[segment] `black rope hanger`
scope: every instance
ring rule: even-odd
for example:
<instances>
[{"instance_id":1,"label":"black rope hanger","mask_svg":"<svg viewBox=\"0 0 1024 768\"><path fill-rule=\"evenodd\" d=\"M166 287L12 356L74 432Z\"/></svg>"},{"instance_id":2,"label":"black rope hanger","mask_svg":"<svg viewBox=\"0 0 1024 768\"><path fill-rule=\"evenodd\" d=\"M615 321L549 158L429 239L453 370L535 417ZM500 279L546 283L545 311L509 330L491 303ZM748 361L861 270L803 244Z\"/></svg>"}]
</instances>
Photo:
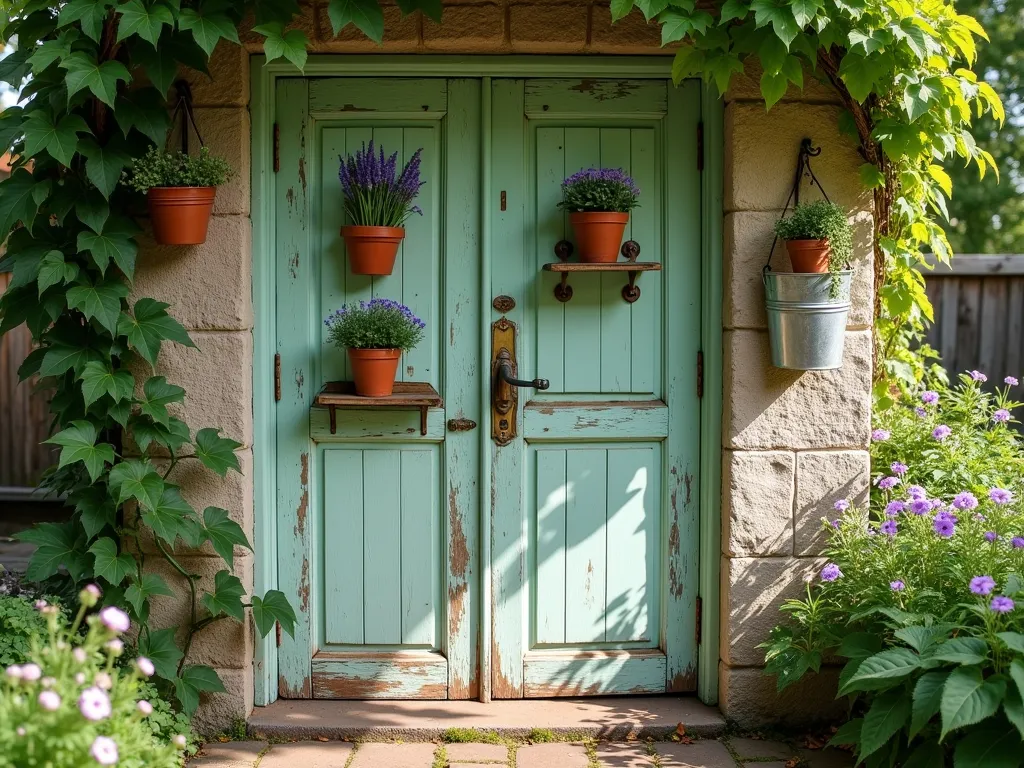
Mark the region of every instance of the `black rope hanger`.
<instances>
[{"instance_id":1,"label":"black rope hanger","mask_svg":"<svg viewBox=\"0 0 1024 768\"><path fill-rule=\"evenodd\" d=\"M811 139L806 137L802 139L798 154L798 158L793 185L780 218L784 218L791 204L800 205L800 188L802 179L806 177L810 179L811 183L819 189L825 201L832 202L811 167L811 158L820 156L822 148L813 146ZM771 260L779 238L776 233L770 250L767 262L762 271L765 276L771 268Z\"/></svg>"},{"instance_id":2,"label":"black rope hanger","mask_svg":"<svg viewBox=\"0 0 1024 768\"><path fill-rule=\"evenodd\" d=\"M201 147L206 147L194 118L192 93L188 82L182 79L175 82L174 86L177 96L177 100L171 116L171 125L174 126L180 115L181 121L181 150L184 155L189 155L189 124L195 133Z\"/></svg>"}]
</instances>

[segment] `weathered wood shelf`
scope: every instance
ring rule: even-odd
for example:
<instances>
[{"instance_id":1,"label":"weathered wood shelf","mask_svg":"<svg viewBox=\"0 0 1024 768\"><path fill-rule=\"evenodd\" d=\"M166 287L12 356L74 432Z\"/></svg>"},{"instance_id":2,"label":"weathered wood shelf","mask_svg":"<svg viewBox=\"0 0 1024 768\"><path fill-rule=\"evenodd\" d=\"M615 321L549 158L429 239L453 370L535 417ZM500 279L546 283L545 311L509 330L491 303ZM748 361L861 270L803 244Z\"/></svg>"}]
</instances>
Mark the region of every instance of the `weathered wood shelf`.
<instances>
[{"instance_id":1,"label":"weathered wood shelf","mask_svg":"<svg viewBox=\"0 0 1024 768\"><path fill-rule=\"evenodd\" d=\"M555 262L544 264L543 270L562 274L561 283L555 286L555 298L562 302L568 302L572 297L573 291L567 281L570 273L598 272L623 272L628 274L628 284L623 287L622 291L623 299L629 303L633 303L639 298L640 290L635 284L637 276L643 272L662 270L662 264L655 262L626 262L604 263Z\"/></svg>"},{"instance_id":2,"label":"weathered wood shelf","mask_svg":"<svg viewBox=\"0 0 1024 768\"><path fill-rule=\"evenodd\" d=\"M329 412L331 434L336 434L336 409L363 409L386 408L419 410L421 435L427 435L427 413L429 408L443 407L443 399L430 383L424 382L396 382L391 396L378 398L361 396L355 393L354 383L349 381L336 381L327 383L313 401L313 407L327 408Z\"/></svg>"}]
</instances>

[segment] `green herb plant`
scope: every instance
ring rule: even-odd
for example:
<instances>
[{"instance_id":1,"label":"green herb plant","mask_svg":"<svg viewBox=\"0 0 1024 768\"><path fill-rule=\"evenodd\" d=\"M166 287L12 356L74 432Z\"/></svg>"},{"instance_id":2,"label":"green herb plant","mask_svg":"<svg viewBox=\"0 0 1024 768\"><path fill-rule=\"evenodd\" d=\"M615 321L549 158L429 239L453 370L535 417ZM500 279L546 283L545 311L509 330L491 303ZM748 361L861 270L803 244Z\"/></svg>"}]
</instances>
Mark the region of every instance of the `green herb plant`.
<instances>
[{"instance_id":1,"label":"green herb plant","mask_svg":"<svg viewBox=\"0 0 1024 768\"><path fill-rule=\"evenodd\" d=\"M425 323L413 314L409 308L392 300L376 298L368 302L361 302L357 305L346 305L330 314L325 320L329 338L339 349L398 349L404 351L414 348L423 338Z\"/></svg>"},{"instance_id":2,"label":"green herb plant","mask_svg":"<svg viewBox=\"0 0 1024 768\"><path fill-rule=\"evenodd\" d=\"M162 151L152 146L143 156L134 160L130 170L125 173L125 182L131 188L143 193L154 187L215 187L224 183L232 175L232 170L225 159L211 155L207 147L202 147L197 155L193 156L179 151L171 152Z\"/></svg>"},{"instance_id":3,"label":"green herb plant","mask_svg":"<svg viewBox=\"0 0 1024 768\"><path fill-rule=\"evenodd\" d=\"M777 221L775 225L775 233L784 240L797 240L804 239L817 240L828 239L831 252L829 263L829 271L832 275L831 290L832 299L839 295L839 279L837 273L850 268L852 256L852 228L848 221L845 211L838 205L825 200L820 200L810 203L801 203L796 205L792 214Z\"/></svg>"}]
</instances>

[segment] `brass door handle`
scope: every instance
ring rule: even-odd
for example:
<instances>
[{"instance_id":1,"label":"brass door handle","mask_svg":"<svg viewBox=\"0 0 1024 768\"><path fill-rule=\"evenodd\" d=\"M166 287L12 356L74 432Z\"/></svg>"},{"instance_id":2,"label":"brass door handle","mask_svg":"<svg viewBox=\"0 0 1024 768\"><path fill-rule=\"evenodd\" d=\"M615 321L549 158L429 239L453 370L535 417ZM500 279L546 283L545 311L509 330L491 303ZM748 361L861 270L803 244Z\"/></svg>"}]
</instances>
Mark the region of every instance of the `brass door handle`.
<instances>
[{"instance_id":1,"label":"brass door handle","mask_svg":"<svg viewBox=\"0 0 1024 768\"><path fill-rule=\"evenodd\" d=\"M497 376L498 380L504 382L510 386L534 388L538 390L547 390L550 385L549 380L538 378L531 380L518 379L513 376L514 370L510 361L503 360L498 363Z\"/></svg>"}]
</instances>

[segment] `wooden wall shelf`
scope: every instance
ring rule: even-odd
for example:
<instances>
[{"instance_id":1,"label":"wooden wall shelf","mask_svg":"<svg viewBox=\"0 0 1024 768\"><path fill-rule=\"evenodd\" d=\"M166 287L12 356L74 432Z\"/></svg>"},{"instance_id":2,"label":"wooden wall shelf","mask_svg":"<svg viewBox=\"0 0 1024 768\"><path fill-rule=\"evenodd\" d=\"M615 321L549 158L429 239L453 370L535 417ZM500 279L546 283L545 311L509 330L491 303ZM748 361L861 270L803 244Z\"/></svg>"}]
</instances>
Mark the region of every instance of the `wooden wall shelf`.
<instances>
[{"instance_id":1,"label":"wooden wall shelf","mask_svg":"<svg viewBox=\"0 0 1024 768\"><path fill-rule=\"evenodd\" d=\"M354 383L349 381L335 381L327 383L313 401L313 407L327 408L329 411L331 435L336 433L336 412L337 408L348 409L369 409L378 408L411 409L420 411L420 419L421 435L427 435L427 412L429 408L443 407L443 399L430 383L424 382L396 382L391 396L378 398L360 396L355 393Z\"/></svg>"},{"instance_id":2,"label":"wooden wall shelf","mask_svg":"<svg viewBox=\"0 0 1024 768\"><path fill-rule=\"evenodd\" d=\"M572 286L568 284L569 273L603 272L622 272L628 275L628 283L622 289L623 299L628 303L633 303L640 297L640 288L635 284L638 276L642 272L662 270L662 264L657 262L636 262L641 247L634 241L627 241L622 245L621 254L628 260L620 262L598 263L568 262L575 247L569 242L564 240L557 243L554 250L560 261L544 264L543 270L561 274L561 280L554 288L554 295L559 302L568 302L573 296Z\"/></svg>"}]
</instances>

